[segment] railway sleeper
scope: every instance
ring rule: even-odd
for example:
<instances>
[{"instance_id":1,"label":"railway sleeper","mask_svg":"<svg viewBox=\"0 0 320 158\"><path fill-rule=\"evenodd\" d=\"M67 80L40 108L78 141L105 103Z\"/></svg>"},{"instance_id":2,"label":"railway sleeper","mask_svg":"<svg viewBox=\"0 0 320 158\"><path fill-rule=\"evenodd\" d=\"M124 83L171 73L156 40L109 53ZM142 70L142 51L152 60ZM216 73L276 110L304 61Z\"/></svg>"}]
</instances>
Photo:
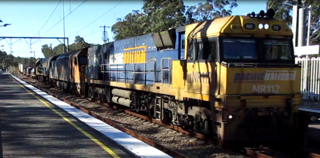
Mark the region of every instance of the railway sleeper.
<instances>
[{"instance_id":1,"label":"railway sleeper","mask_svg":"<svg viewBox=\"0 0 320 158\"><path fill-rule=\"evenodd\" d=\"M212 124L211 116L211 112L208 102L200 102L196 100L192 100L188 99L181 101L175 100L174 96L161 95L148 92L136 91L129 90L117 88L111 88L113 87L92 84L82 83L80 87L76 84L72 84L65 82L51 80L50 82L51 84L56 83L57 87L58 87L64 90L73 89L72 93L80 93L90 98L94 101L100 100L102 102L111 103L115 103L128 108L139 113L152 117L159 120L163 123L168 124L173 124L182 128L189 131L195 131L212 137L212 132L214 132Z\"/></svg>"}]
</instances>

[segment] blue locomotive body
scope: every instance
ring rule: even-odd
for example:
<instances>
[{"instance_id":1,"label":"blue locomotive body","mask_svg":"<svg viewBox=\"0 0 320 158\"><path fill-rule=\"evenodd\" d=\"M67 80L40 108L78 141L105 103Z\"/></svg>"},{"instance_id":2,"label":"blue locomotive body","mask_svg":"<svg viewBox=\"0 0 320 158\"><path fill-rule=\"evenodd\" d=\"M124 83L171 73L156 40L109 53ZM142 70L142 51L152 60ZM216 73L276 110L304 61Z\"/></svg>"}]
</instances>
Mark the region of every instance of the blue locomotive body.
<instances>
[{"instance_id":1,"label":"blue locomotive body","mask_svg":"<svg viewBox=\"0 0 320 158\"><path fill-rule=\"evenodd\" d=\"M91 47L88 52L89 62L86 73L86 79L99 80L128 83L133 84L152 85L156 83L171 84L172 72L171 66L173 60L184 59L184 50L183 46L184 42L180 33L184 31L182 28L179 32L175 30L166 32L169 37L170 32L171 35L169 44L158 44L163 42L157 39L155 34L148 34L136 37L133 37L98 46Z\"/></svg>"}]
</instances>

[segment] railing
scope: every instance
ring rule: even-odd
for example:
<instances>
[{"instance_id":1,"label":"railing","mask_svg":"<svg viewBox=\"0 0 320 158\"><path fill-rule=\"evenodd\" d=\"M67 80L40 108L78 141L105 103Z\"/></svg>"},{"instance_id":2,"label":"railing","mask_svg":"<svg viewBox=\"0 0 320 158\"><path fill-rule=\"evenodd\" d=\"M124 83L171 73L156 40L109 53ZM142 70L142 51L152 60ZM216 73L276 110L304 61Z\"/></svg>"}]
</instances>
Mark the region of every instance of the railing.
<instances>
[{"instance_id":1,"label":"railing","mask_svg":"<svg viewBox=\"0 0 320 158\"><path fill-rule=\"evenodd\" d=\"M303 95L303 99L320 100L320 57L314 58L296 58L296 63L300 63L301 65L301 83L300 88Z\"/></svg>"},{"instance_id":2,"label":"railing","mask_svg":"<svg viewBox=\"0 0 320 158\"><path fill-rule=\"evenodd\" d=\"M145 63L144 64L144 71L136 71L136 65L139 64L143 64L141 63L137 63L119 64L104 64L100 65L100 72L105 73L116 73L116 81L118 81L118 77L119 73L130 73L134 74L133 79L134 83L136 82L135 79L135 74L144 74L145 78L146 79L144 81L146 86L147 82L147 74L151 73L149 72L154 72L154 79L153 81L155 84L156 80L156 58L151 58ZM148 70L147 72L147 64L151 63L149 62L154 62L154 69L152 70ZM105 70L104 67L107 66L110 68L110 66L116 66L117 70ZM126 65L133 65L133 71L127 70L126 69ZM119 70L119 66L123 66L124 68L124 70ZM125 83L127 82L127 78L125 75Z\"/></svg>"}]
</instances>

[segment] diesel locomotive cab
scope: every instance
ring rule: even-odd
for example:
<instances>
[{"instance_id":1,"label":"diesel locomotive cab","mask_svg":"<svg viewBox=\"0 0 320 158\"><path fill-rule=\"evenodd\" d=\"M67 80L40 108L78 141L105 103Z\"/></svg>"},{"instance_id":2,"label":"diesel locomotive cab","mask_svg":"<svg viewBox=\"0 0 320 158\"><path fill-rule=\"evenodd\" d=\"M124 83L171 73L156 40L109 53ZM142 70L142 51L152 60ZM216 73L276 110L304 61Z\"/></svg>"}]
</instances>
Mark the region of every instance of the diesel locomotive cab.
<instances>
[{"instance_id":1,"label":"diesel locomotive cab","mask_svg":"<svg viewBox=\"0 0 320 158\"><path fill-rule=\"evenodd\" d=\"M272 10L269 10L267 15L262 12L245 16L233 16L195 24L188 25L186 28L186 44L188 48L186 51L187 65L187 76L191 76L189 82L186 86L186 90L196 94L200 93L203 101L207 100L210 104L212 115L213 134L218 139L219 143L234 142L250 142L273 141L285 139L293 134L297 129L297 110L301 103L300 87L300 66L295 64L292 40L293 34L284 21L273 19ZM200 74L197 81L193 75L198 73ZM208 73L209 75L208 80L204 79Z\"/></svg>"}]
</instances>

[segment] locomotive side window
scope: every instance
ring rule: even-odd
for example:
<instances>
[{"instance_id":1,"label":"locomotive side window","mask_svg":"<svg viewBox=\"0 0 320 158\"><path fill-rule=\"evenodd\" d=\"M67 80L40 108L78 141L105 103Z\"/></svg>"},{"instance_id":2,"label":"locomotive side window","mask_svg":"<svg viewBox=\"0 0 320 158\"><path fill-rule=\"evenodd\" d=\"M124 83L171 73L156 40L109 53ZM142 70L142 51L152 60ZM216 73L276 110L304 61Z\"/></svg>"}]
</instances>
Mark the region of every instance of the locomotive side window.
<instances>
[{"instance_id":1,"label":"locomotive side window","mask_svg":"<svg viewBox=\"0 0 320 158\"><path fill-rule=\"evenodd\" d=\"M196 57L195 59L197 60L201 60L205 58L204 57L206 52L204 52L203 45L202 41L201 40L197 40L195 47L195 51Z\"/></svg>"},{"instance_id":2,"label":"locomotive side window","mask_svg":"<svg viewBox=\"0 0 320 158\"><path fill-rule=\"evenodd\" d=\"M210 38L207 46L208 50L207 51L207 55L206 59L210 61L217 61L218 56L217 55L217 51L218 53L217 48L219 47L217 47L218 45L217 40L218 42L217 38Z\"/></svg>"},{"instance_id":3,"label":"locomotive side window","mask_svg":"<svg viewBox=\"0 0 320 158\"><path fill-rule=\"evenodd\" d=\"M211 38L207 41L203 42L202 39L196 39L192 40L192 45L191 42L189 43L188 54L188 60L202 60L215 61L217 58L217 45L218 47L217 40L218 42L217 38Z\"/></svg>"},{"instance_id":4,"label":"locomotive side window","mask_svg":"<svg viewBox=\"0 0 320 158\"><path fill-rule=\"evenodd\" d=\"M74 64L77 65L79 65L77 63L77 59L78 58L74 57Z\"/></svg>"},{"instance_id":5,"label":"locomotive side window","mask_svg":"<svg viewBox=\"0 0 320 158\"><path fill-rule=\"evenodd\" d=\"M182 52L185 48L185 34L181 34L181 38L180 43L181 41L180 46L180 48Z\"/></svg>"},{"instance_id":6,"label":"locomotive side window","mask_svg":"<svg viewBox=\"0 0 320 158\"><path fill-rule=\"evenodd\" d=\"M187 58L189 60L194 60L195 58L195 52L194 54L195 50L195 43L196 41L195 40L191 40L189 43L188 47Z\"/></svg>"},{"instance_id":7,"label":"locomotive side window","mask_svg":"<svg viewBox=\"0 0 320 158\"><path fill-rule=\"evenodd\" d=\"M180 37L180 45L179 43L180 51L180 59L183 60L184 59L185 47L185 34L181 34Z\"/></svg>"},{"instance_id":8,"label":"locomotive side window","mask_svg":"<svg viewBox=\"0 0 320 158\"><path fill-rule=\"evenodd\" d=\"M224 59L257 59L258 57L257 53L256 52L256 43L254 39L223 39L223 53Z\"/></svg>"},{"instance_id":9,"label":"locomotive side window","mask_svg":"<svg viewBox=\"0 0 320 158\"><path fill-rule=\"evenodd\" d=\"M289 41L277 40L265 40L264 42L266 53L266 59L269 60L291 60L292 58L292 52L291 48L290 43Z\"/></svg>"}]
</instances>

